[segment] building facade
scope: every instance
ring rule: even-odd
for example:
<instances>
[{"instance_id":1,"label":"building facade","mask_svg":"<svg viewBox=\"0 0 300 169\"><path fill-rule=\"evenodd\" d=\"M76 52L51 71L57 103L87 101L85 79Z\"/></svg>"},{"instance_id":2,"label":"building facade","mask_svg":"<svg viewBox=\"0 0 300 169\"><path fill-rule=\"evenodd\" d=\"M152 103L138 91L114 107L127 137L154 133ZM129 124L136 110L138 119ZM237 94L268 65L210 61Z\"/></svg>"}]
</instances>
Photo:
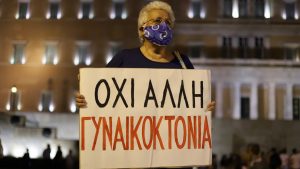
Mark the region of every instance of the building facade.
<instances>
[{"instance_id":1,"label":"building facade","mask_svg":"<svg viewBox=\"0 0 300 169\"><path fill-rule=\"evenodd\" d=\"M228 124L230 119L237 120L241 119L260 120L284 120L295 124L300 117L300 24L299 19L300 1L294 0L168 0L174 10L176 19L174 40L172 46L176 49L189 56L197 69L210 69L212 73L212 97L217 103L213 116L217 126ZM138 11L150 0L0 0L0 112L16 112L17 116L30 111L27 118L32 119L40 115L32 112L53 112L57 118L58 113L65 113L78 112L75 105L74 92L78 90L78 76L79 68L86 67L103 67L120 49L138 47L137 23ZM229 148L221 145L223 140L222 135L214 137L217 151L223 153L228 152ZM54 139L78 139L78 133L65 138L64 132L57 128L58 134ZM293 137L290 146L297 142L298 137ZM218 127L226 132L234 132L230 129ZM76 122L69 123L77 131ZM36 126L45 127L51 123L47 121L46 125L41 124ZM292 136L296 131L292 130L289 135ZM227 139L229 144L234 141ZM57 126L52 126L54 131ZM44 115L51 117L49 113Z\"/></svg>"}]
</instances>

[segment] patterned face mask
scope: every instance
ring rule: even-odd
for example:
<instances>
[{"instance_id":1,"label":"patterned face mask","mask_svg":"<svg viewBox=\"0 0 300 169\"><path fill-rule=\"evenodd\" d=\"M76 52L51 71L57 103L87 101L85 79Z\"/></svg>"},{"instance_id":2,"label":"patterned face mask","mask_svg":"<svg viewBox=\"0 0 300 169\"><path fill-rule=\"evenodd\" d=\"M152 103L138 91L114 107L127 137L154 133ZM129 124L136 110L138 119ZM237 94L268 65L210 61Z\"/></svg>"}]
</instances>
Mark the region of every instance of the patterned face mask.
<instances>
[{"instance_id":1,"label":"patterned face mask","mask_svg":"<svg viewBox=\"0 0 300 169\"><path fill-rule=\"evenodd\" d=\"M160 24L151 26L148 26L144 28L144 34L145 38L154 44L160 46L166 46L166 45L170 44L171 41L173 37L173 32L171 28L165 23L167 22L161 22Z\"/></svg>"}]
</instances>

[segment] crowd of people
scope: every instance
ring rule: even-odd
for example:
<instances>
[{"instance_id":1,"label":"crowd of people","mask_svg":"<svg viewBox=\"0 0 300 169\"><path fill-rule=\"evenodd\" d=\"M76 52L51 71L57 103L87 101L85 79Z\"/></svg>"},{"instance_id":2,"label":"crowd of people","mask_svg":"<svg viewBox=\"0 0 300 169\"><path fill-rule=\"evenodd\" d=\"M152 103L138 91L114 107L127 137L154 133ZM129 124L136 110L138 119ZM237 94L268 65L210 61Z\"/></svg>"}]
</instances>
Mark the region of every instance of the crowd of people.
<instances>
[{"instance_id":1,"label":"crowd of people","mask_svg":"<svg viewBox=\"0 0 300 169\"><path fill-rule=\"evenodd\" d=\"M243 152L239 153L232 153L229 155L224 155L218 160L216 155L213 155L213 163L212 168L215 169L219 168L220 169L300 169L300 154L296 148L292 149L291 153L288 153L286 147L278 151L275 147L266 152L261 151L260 144L248 144Z\"/></svg>"},{"instance_id":2,"label":"crowd of people","mask_svg":"<svg viewBox=\"0 0 300 169\"><path fill-rule=\"evenodd\" d=\"M20 158L16 158L9 156L4 157L3 152L3 148L0 139L0 168L3 168L1 167L16 169L14 168L30 169L41 168L48 169L52 168L61 169L73 169L78 168L78 158L75 157L72 150L69 150L68 154L64 158L60 145L57 146L57 150L55 154L54 158L51 158L51 148L50 144L47 144L46 148L44 149L41 157L40 158L32 159L30 155L30 151L27 147L24 155Z\"/></svg>"}]
</instances>

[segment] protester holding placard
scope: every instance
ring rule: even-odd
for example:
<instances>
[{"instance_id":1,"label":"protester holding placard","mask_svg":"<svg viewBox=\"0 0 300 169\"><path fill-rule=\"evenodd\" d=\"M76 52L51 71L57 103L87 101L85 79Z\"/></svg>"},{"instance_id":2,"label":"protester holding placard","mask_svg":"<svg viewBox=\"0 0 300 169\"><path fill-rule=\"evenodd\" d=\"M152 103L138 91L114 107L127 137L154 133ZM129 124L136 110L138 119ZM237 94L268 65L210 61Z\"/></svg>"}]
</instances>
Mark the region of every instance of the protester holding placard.
<instances>
[{"instance_id":1,"label":"protester holding placard","mask_svg":"<svg viewBox=\"0 0 300 169\"><path fill-rule=\"evenodd\" d=\"M172 51L170 46L173 36L173 32L174 24L175 20L174 13L170 5L164 2L160 1L154 1L149 3L144 7L140 10L138 21L138 33L141 44L140 48L127 49L123 50L114 56L112 60L107 64L107 67L134 68L154 68L177 69L195 69L187 56L180 54L176 51ZM79 108L83 108L87 107L87 103L84 96L78 93L76 96L76 104ZM206 107L206 111L213 111L216 102L210 102Z\"/></svg>"},{"instance_id":2,"label":"protester holding placard","mask_svg":"<svg viewBox=\"0 0 300 169\"><path fill-rule=\"evenodd\" d=\"M107 65L107 67L135 68L159 68L188 69L192 69L194 68L188 57L184 55L178 53L177 51L173 52L170 48L170 44L172 40L173 36L173 32L174 24L175 20L174 13L170 5L164 2L160 1L154 1L149 3L144 7L140 10L138 21L138 33L141 44L141 47L137 48L123 50L116 55ZM80 108L86 107L87 103L84 98L84 96L78 93L76 96L76 105ZM211 102L207 107L207 111L213 111L216 102Z\"/></svg>"}]
</instances>

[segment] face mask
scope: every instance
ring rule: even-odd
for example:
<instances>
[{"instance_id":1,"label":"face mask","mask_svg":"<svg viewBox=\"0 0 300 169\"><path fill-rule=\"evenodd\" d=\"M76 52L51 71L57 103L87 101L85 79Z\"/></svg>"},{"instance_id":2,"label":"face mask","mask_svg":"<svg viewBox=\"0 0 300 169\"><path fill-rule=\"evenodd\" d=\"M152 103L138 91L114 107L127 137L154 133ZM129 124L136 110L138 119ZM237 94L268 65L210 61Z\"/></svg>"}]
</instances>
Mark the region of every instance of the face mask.
<instances>
[{"instance_id":1,"label":"face mask","mask_svg":"<svg viewBox=\"0 0 300 169\"><path fill-rule=\"evenodd\" d=\"M160 46L164 46L168 45L171 42L173 35L172 29L164 22L163 22L158 25L148 26L144 28L144 34L145 38L154 44Z\"/></svg>"}]
</instances>

